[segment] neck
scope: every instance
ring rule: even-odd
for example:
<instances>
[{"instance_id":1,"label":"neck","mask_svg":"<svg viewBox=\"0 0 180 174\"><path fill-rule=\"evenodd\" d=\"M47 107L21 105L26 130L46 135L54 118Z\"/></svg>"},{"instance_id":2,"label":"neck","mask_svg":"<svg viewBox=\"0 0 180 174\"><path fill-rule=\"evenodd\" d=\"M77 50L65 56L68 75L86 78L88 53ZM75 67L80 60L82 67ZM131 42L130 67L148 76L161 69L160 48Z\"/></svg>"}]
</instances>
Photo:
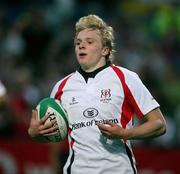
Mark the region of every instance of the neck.
<instances>
[{"instance_id":1,"label":"neck","mask_svg":"<svg viewBox=\"0 0 180 174\"><path fill-rule=\"evenodd\" d=\"M110 66L111 63L109 62L107 62L106 65L103 66L98 68L98 69L95 70L90 72L86 72L80 67L78 70L78 71L84 78L87 83L88 78L94 78L96 75L97 74L101 71L109 66Z\"/></svg>"},{"instance_id":2,"label":"neck","mask_svg":"<svg viewBox=\"0 0 180 174\"><path fill-rule=\"evenodd\" d=\"M103 65L95 68L94 69L90 69L86 70L81 66L80 67L80 71L85 73L90 74L105 68L109 66L110 66L111 62L107 62Z\"/></svg>"},{"instance_id":3,"label":"neck","mask_svg":"<svg viewBox=\"0 0 180 174\"><path fill-rule=\"evenodd\" d=\"M98 64L95 66L90 67L84 66L82 65L81 67L83 71L88 73L91 72L95 71L97 69L102 67L106 65L106 62Z\"/></svg>"}]
</instances>

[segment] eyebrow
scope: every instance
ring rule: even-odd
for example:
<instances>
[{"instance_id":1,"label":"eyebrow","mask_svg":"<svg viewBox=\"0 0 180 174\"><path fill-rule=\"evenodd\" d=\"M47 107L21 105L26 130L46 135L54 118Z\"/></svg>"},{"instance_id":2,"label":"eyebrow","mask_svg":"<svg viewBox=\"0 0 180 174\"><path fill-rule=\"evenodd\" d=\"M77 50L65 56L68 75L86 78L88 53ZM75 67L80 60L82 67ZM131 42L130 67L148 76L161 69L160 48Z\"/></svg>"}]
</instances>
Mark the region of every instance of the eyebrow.
<instances>
[{"instance_id":1,"label":"eyebrow","mask_svg":"<svg viewBox=\"0 0 180 174\"><path fill-rule=\"evenodd\" d=\"M86 40L96 40L94 38L88 37L86 38L84 39ZM82 41L82 39L78 38L76 38L76 41Z\"/></svg>"}]
</instances>

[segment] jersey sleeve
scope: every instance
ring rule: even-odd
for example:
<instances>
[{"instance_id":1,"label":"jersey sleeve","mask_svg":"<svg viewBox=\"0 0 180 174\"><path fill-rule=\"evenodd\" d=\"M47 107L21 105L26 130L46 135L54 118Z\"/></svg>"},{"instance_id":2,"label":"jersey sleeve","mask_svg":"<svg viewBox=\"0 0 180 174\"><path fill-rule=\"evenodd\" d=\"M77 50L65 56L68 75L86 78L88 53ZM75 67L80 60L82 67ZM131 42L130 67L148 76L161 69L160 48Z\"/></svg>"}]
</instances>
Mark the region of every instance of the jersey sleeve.
<instances>
[{"instance_id":1,"label":"jersey sleeve","mask_svg":"<svg viewBox=\"0 0 180 174\"><path fill-rule=\"evenodd\" d=\"M58 91L59 85L61 84L62 80L61 80L57 82L52 89L51 94L50 92L50 97L53 98L55 98L55 96Z\"/></svg>"},{"instance_id":2,"label":"jersey sleeve","mask_svg":"<svg viewBox=\"0 0 180 174\"><path fill-rule=\"evenodd\" d=\"M63 92L63 89L68 80L74 73L71 73L71 74L65 77L61 80L57 82L53 88L51 93L50 96L51 98L55 98L61 100L61 96Z\"/></svg>"},{"instance_id":3,"label":"jersey sleeve","mask_svg":"<svg viewBox=\"0 0 180 174\"><path fill-rule=\"evenodd\" d=\"M142 116L141 117L145 115L154 109L160 106L158 102L155 99L150 92L143 83L137 74L133 72L129 71L126 73L125 74L125 80L128 87L136 104L136 107L138 107L142 114Z\"/></svg>"}]
</instances>

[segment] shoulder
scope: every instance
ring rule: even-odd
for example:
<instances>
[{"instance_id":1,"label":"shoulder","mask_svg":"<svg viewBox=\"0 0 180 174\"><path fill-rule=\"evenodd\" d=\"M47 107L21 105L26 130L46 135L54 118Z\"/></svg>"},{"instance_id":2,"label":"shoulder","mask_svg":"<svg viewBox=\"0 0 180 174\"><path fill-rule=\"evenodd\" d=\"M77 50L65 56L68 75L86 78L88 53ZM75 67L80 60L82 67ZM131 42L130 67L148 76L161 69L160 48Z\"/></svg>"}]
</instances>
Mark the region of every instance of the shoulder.
<instances>
[{"instance_id":1,"label":"shoulder","mask_svg":"<svg viewBox=\"0 0 180 174\"><path fill-rule=\"evenodd\" d=\"M52 97L54 97L58 90L59 91L61 89L65 88L64 87L68 82L70 80L75 76L76 72L74 72L64 77L55 83L55 84L52 89L52 91L50 95Z\"/></svg>"},{"instance_id":2,"label":"shoulder","mask_svg":"<svg viewBox=\"0 0 180 174\"><path fill-rule=\"evenodd\" d=\"M130 70L124 67L120 66L113 65L111 66L112 68L116 73L117 74L122 75L125 80L126 81L130 79L135 80L139 79L139 77L137 73Z\"/></svg>"},{"instance_id":3,"label":"shoulder","mask_svg":"<svg viewBox=\"0 0 180 174\"><path fill-rule=\"evenodd\" d=\"M66 82L72 78L73 78L73 77L75 74L75 72L72 73L64 77L55 83L55 86L59 86L61 83L65 83Z\"/></svg>"}]
</instances>

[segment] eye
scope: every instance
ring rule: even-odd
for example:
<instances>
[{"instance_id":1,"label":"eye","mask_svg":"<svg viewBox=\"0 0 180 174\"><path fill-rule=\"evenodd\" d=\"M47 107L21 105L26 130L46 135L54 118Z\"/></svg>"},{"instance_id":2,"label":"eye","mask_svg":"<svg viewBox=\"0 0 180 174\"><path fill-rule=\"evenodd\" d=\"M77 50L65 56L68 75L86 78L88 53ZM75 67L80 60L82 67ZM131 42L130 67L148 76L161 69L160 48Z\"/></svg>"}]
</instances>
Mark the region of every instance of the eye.
<instances>
[{"instance_id":1,"label":"eye","mask_svg":"<svg viewBox=\"0 0 180 174\"><path fill-rule=\"evenodd\" d=\"M76 47L77 46L80 45L80 42L75 42Z\"/></svg>"},{"instance_id":2,"label":"eye","mask_svg":"<svg viewBox=\"0 0 180 174\"><path fill-rule=\"evenodd\" d=\"M90 45L93 43L93 39L91 38L87 38L86 42Z\"/></svg>"}]
</instances>

